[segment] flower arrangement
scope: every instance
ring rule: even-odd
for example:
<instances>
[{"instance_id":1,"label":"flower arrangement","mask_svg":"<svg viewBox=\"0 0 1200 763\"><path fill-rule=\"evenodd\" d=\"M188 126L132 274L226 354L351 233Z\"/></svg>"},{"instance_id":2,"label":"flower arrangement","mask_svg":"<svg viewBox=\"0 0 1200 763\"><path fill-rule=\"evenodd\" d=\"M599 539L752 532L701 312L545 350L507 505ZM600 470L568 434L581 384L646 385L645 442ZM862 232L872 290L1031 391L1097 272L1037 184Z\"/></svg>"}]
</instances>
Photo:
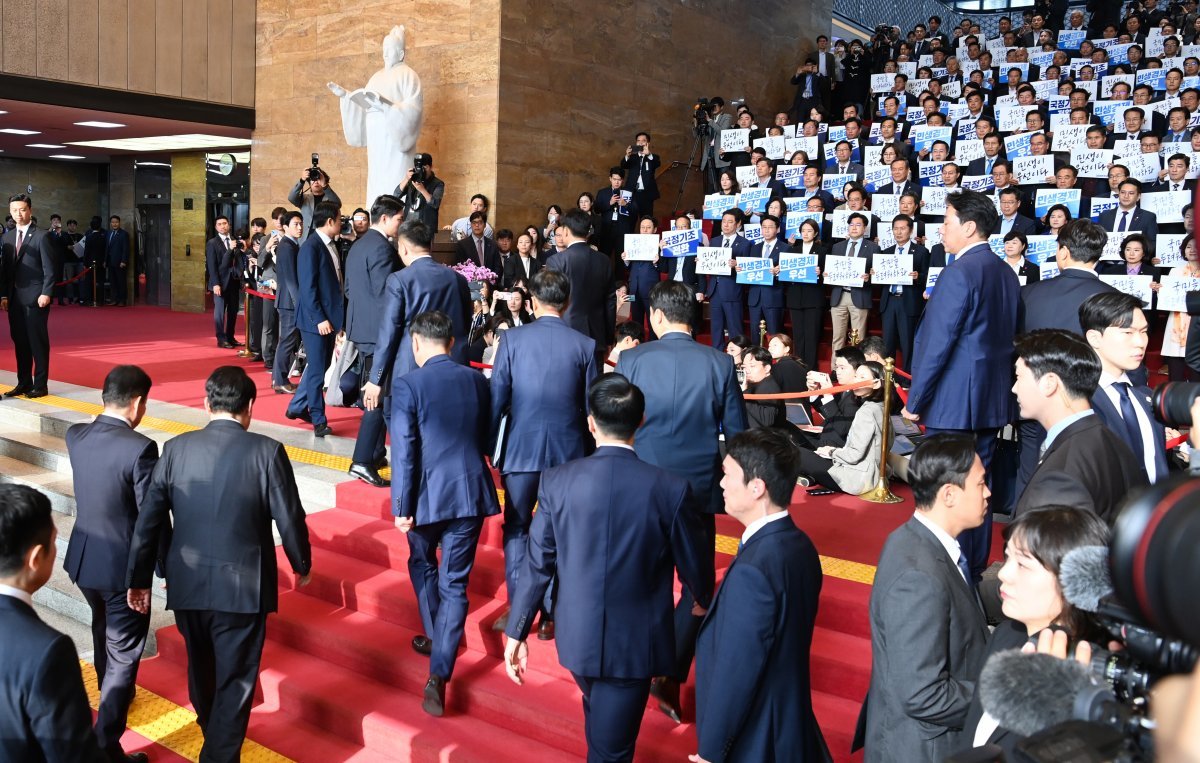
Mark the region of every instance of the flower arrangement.
<instances>
[{"instance_id":1,"label":"flower arrangement","mask_svg":"<svg viewBox=\"0 0 1200 763\"><path fill-rule=\"evenodd\" d=\"M496 273L485 267L480 266L471 261L466 261L452 266L452 269L471 282L485 281L491 284L495 283L498 277Z\"/></svg>"}]
</instances>

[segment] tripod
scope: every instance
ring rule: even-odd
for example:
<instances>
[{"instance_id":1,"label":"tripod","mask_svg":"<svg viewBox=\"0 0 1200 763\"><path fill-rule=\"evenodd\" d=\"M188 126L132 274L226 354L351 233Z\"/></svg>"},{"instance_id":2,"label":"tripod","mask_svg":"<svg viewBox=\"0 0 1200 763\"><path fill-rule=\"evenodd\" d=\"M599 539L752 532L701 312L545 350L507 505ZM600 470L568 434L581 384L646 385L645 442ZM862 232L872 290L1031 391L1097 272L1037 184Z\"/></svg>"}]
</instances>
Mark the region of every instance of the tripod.
<instances>
[{"instance_id":1,"label":"tripod","mask_svg":"<svg viewBox=\"0 0 1200 763\"><path fill-rule=\"evenodd\" d=\"M705 158L707 159L705 170L705 191L716 188L715 158L708 140L711 133L711 129L707 121L697 125L694 129L695 136L684 174L681 180L673 208L674 213L679 211L685 187L693 167L693 163L702 144L704 145Z\"/></svg>"}]
</instances>

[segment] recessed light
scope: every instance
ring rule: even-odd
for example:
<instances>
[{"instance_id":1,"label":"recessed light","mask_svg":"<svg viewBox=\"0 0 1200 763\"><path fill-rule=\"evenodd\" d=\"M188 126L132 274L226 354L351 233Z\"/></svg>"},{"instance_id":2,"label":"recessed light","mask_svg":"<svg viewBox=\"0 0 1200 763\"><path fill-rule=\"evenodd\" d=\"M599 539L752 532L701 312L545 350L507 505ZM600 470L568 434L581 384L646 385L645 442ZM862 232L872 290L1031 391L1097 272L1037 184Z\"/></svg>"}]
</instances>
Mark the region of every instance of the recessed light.
<instances>
[{"instance_id":1,"label":"recessed light","mask_svg":"<svg viewBox=\"0 0 1200 763\"><path fill-rule=\"evenodd\" d=\"M26 147L34 148L51 149L62 149L67 147L64 145L36 143L32 144L26 144Z\"/></svg>"},{"instance_id":2,"label":"recessed light","mask_svg":"<svg viewBox=\"0 0 1200 763\"><path fill-rule=\"evenodd\" d=\"M116 128L125 127L126 125L118 123L99 121L85 121L73 123L77 126L101 128Z\"/></svg>"},{"instance_id":3,"label":"recessed light","mask_svg":"<svg viewBox=\"0 0 1200 763\"><path fill-rule=\"evenodd\" d=\"M36 131L10 128L0 129L0 133L25 136L40 134L40 131Z\"/></svg>"},{"instance_id":4,"label":"recessed light","mask_svg":"<svg viewBox=\"0 0 1200 763\"><path fill-rule=\"evenodd\" d=\"M80 155L60 154L50 155L49 158L61 159L68 160L81 160L86 157Z\"/></svg>"},{"instance_id":5,"label":"recessed light","mask_svg":"<svg viewBox=\"0 0 1200 763\"><path fill-rule=\"evenodd\" d=\"M162 152L197 149L247 147L251 145L251 139L204 134L187 134L183 135L171 135L136 138L70 142L69 145L81 146L114 150L150 152Z\"/></svg>"}]
</instances>

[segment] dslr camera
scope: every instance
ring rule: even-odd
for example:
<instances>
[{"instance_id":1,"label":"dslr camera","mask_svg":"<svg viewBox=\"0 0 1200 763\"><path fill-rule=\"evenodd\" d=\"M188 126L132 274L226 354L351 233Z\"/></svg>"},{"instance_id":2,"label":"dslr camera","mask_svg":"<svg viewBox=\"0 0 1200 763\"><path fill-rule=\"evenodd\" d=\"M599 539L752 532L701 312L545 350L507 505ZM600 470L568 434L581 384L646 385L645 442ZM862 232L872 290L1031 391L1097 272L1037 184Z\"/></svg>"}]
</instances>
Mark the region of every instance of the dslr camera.
<instances>
[{"instance_id":1,"label":"dslr camera","mask_svg":"<svg viewBox=\"0 0 1200 763\"><path fill-rule=\"evenodd\" d=\"M319 165L319 153L311 153L311 166L307 171L306 178L310 183L321 178L322 176L322 171Z\"/></svg>"},{"instance_id":2,"label":"dslr camera","mask_svg":"<svg viewBox=\"0 0 1200 763\"><path fill-rule=\"evenodd\" d=\"M425 183L430 179L431 173L429 167L431 160L429 155L424 153L419 153L414 156L413 172L411 181Z\"/></svg>"}]
</instances>

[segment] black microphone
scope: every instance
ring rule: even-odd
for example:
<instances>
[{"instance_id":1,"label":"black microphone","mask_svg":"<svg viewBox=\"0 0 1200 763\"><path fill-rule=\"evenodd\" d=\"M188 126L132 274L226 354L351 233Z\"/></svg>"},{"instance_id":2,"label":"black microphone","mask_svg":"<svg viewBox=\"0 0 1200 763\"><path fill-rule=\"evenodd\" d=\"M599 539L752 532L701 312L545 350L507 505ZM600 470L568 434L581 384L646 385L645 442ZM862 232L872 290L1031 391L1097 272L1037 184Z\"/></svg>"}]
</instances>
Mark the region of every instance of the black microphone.
<instances>
[{"instance_id":1,"label":"black microphone","mask_svg":"<svg viewBox=\"0 0 1200 763\"><path fill-rule=\"evenodd\" d=\"M1004 728L1023 736L1030 736L1042 730L1074 718L1076 697L1092 685L1088 667L1070 659L1062 659L1046 654L1025 654L1016 649L994 654L986 663L980 675L977 688L983 709Z\"/></svg>"},{"instance_id":2,"label":"black microphone","mask_svg":"<svg viewBox=\"0 0 1200 763\"><path fill-rule=\"evenodd\" d=\"M1064 598L1076 608L1092 613L1101 612L1102 604L1114 593L1109 567L1109 549L1104 546L1083 546L1071 550L1064 555L1059 570L1059 580Z\"/></svg>"}]
</instances>

